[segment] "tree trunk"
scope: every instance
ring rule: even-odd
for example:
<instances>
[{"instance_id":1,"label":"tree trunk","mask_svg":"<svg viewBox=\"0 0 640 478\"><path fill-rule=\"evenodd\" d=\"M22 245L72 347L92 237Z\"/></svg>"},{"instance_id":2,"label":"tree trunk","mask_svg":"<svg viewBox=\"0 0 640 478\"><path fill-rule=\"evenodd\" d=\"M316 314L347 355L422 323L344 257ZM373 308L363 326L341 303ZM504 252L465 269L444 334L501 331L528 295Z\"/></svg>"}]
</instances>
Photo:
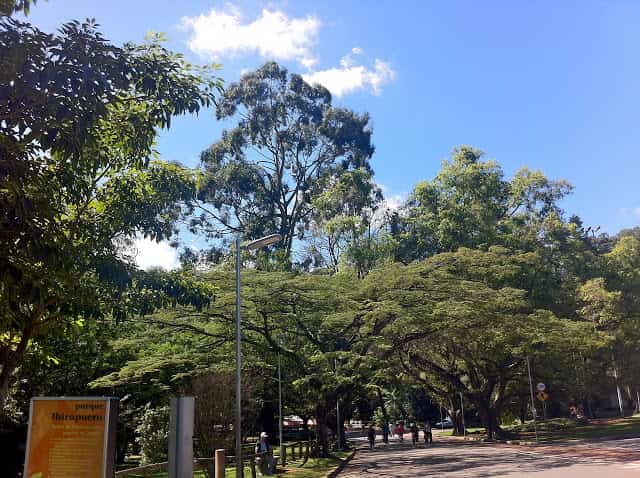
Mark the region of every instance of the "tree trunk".
<instances>
[{"instance_id":1,"label":"tree trunk","mask_svg":"<svg viewBox=\"0 0 640 478\"><path fill-rule=\"evenodd\" d=\"M316 405L316 428L319 451L320 457L329 457L329 441L328 437L327 414L326 405L321 402Z\"/></svg>"},{"instance_id":2,"label":"tree trunk","mask_svg":"<svg viewBox=\"0 0 640 478\"><path fill-rule=\"evenodd\" d=\"M389 421L389 417L381 390L378 387L377 392L378 399L384 419L384 420L388 425Z\"/></svg>"},{"instance_id":3,"label":"tree trunk","mask_svg":"<svg viewBox=\"0 0 640 478\"><path fill-rule=\"evenodd\" d=\"M528 407L528 402L526 398L526 396L523 400L521 396L520 402L520 406L519 408L520 414L520 418L521 424L525 425L524 424L526 420L526 418Z\"/></svg>"},{"instance_id":4,"label":"tree trunk","mask_svg":"<svg viewBox=\"0 0 640 478\"><path fill-rule=\"evenodd\" d=\"M346 438L345 428L346 418L345 414L341 413L340 418L339 430L338 431L340 438L340 444L341 450L347 450L348 448Z\"/></svg>"},{"instance_id":5,"label":"tree trunk","mask_svg":"<svg viewBox=\"0 0 640 478\"><path fill-rule=\"evenodd\" d=\"M504 433L499 424L498 418L500 414L500 407L495 405L488 404L485 402L474 402L481 420L486 429L488 439L491 440L502 437Z\"/></svg>"},{"instance_id":6,"label":"tree trunk","mask_svg":"<svg viewBox=\"0 0 640 478\"><path fill-rule=\"evenodd\" d=\"M453 436L459 436L464 434L462 419L461 410L455 408L453 404L453 400L449 398L449 407L446 411L451 418L453 426Z\"/></svg>"},{"instance_id":7,"label":"tree trunk","mask_svg":"<svg viewBox=\"0 0 640 478\"><path fill-rule=\"evenodd\" d=\"M3 369L0 373L0 417L4 416L6 403L8 398L9 388L15 371L24 357L31 334L31 328L28 328L23 331L20 341L14 350L7 353L5 361L1 364Z\"/></svg>"},{"instance_id":8,"label":"tree trunk","mask_svg":"<svg viewBox=\"0 0 640 478\"><path fill-rule=\"evenodd\" d=\"M309 439L310 441L310 435L308 421L309 417L303 414L299 414L303 422L302 426L303 430L304 439L308 441Z\"/></svg>"}]
</instances>

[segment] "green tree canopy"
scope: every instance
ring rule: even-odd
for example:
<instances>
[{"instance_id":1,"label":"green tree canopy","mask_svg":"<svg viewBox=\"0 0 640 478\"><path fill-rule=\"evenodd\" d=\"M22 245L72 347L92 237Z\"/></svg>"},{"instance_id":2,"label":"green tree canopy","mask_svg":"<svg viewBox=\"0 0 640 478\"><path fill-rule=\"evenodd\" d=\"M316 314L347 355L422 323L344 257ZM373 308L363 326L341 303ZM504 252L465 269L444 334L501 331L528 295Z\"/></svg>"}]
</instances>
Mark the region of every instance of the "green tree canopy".
<instances>
[{"instance_id":1,"label":"green tree canopy","mask_svg":"<svg viewBox=\"0 0 640 478\"><path fill-rule=\"evenodd\" d=\"M201 154L203 173L199 187L198 197L202 202L201 214L194 219L193 226L204 225L209 236L218 238L230 233L241 233L251 238L279 232L284 240L275 247L282 251L282 258L290 262L294 239L304 239L314 211L314 200L333 187L343 174L363 170L365 187L370 189L372 173L369 162L374 151L368 114L359 115L347 109L332 106L330 93L323 86L307 84L300 75L292 74L275 63L268 63L255 71L244 74L239 82L228 85L217 106L217 118L223 120L235 119L237 123L232 129L223 131L222 138ZM362 207L360 201L352 207Z\"/></svg>"},{"instance_id":2,"label":"green tree canopy","mask_svg":"<svg viewBox=\"0 0 640 478\"><path fill-rule=\"evenodd\" d=\"M171 116L195 112L211 104L220 82L206 69L191 67L183 58L164 49L155 34L146 44L116 47L103 38L93 21L65 23L55 35L46 34L26 23L4 17L0 21L0 49L3 53L0 75L0 305L0 408L4 405L14 371L24 357L27 347L42 335L52 333L68 321L110 315L120 318L132 313L145 313L173 302L204 306L210 298L210 289L178 274L145 273L136 269L126 249L138 235L158 240L172 236L180 209L178 203L193 198L196 186L192 174L179 166L154 160L153 146L158 129L170 126Z\"/></svg>"},{"instance_id":3,"label":"green tree canopy","mask_svg":"<svg viewBox=\"0 0 640 478\"><path fill-rule=\"evenodd\" d=\"M392 221L392 232L399 240L398 257L404 261L422 258L442 252L451 252L460 247L474 248L501 245L518 249L530 250L537 242L543 222L547 217L563 214L557 202L571 191L571 186L564 181L553 181L546 178L542 173L524 168L517 172L512 180L506 180L502 169L496 161L481 161L483 154L480 150L467 146L454 148L452 160L443 162L442 168L433 180L418 183L403 209Z\"/></svg>"}]
</instances>

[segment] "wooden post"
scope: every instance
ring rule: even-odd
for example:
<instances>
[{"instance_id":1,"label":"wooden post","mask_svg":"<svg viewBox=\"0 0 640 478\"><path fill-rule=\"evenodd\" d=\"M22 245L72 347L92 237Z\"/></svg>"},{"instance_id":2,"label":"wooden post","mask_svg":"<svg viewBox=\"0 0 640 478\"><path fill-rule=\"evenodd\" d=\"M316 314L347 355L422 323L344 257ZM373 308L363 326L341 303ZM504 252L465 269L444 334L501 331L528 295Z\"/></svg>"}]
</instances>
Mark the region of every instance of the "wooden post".
<instances>
[{"instance_id":1,"label":"wooden post","mask_svg":"<svg viewBox=\"0 0 640 478\"><path fill-rule=\"evenodd\" d=\"M225 478L226 463L225 450L223 449L216 449L215 452L215 478Z\"/></svg>"},{"instance_id":2,"label":"wooden post","mask_svg":"<svg viewBox=\"0 0 640 478\"><path fill-rule=\"evenodd\" d=\"M292 444L291 449L291 459L295 461L296 459L295 448L295 444Z\"/></svg>"},{"instance_id":3,"label":"wooden post","mask_svg":"<svg viewBox=\"0 0 640 478\"><path fill-rule=\"evenodd\" d=\"M253 456L250 460L250 464L251 474L252 478L256 478L257 477L256 472L255 458Z\"/></svg>"},{"instance_id":4,"label":"wooden post","mask_svg":"<svg viewBox=\"0 0 640 478\"><path fill-rule=\"evenodd\" d=\"M303 441L299 442L299 457L302 458L303 456L303 442L301 442Z\"/></svg>"},{"instance_id":5,"label":"wooden post","mask_svg":"<svg viewBox=\"0 0 640 478\"><path fill-rule=\"evenodd\" d=\"M281 446L280 448L283 454L280 458L281 465L284 467L286 463L286 458L287 454L286 450L286 446Z\"/></svg>"}]
</instances>

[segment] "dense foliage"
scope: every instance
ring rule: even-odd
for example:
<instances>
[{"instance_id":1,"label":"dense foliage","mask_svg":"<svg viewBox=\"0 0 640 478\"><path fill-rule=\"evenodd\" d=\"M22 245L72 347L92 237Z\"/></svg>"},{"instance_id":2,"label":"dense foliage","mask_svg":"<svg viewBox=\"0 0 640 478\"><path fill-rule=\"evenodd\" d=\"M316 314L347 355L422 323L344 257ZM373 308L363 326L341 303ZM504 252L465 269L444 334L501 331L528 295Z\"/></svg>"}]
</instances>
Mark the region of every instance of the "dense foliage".
<instances>
[{"instance_id":1,"label":"dense foliage","mask_svg":"<svg viewBox=\"0 0 640 478\"><path fill-rule=\"evenodd\" d=\"M395 210L385 209L369 163L374 152L369 116L333 106L329 92L270 62L224 89L209 68L197 68L161 46L161 35L152 35L145 44L116 46L104 39L93 21L68 23L52 35L5 15L0 20L0 407L5 418L24 423L30 396L104 393L122 397L118 459L139 448L148 462L163 459L167 402L172 393L197 396L196 451L203 456L232 443L235 287L226 235L239 234L253 238L277 231L284 241L256 257L245 251L243 258L243 434L250 437L262 430L275 431L277 356L283 363L285 413L315 419L319 453L326 455L346 420L435 420L443 409L461 432L461 396L468 418L485 425L489 436L502 435L504 423L532 415L526 366L529 361L534 379L549 385L548 413L565 417L571 404L588 416L612 410L611 395L619 392L627 412L640 403L640 229L602 235L562 209L562 201L572 190L571 184L525 168L508 179L499 164L471 146L458 146L435 177L418 183L405 203ZM196 171L161 161L153 147L159 129L170 127L171 118L215 105L218 118L235 124L204 152ZM138 270L130 247L138 236L164 241L173 238L182 219L209 244L213 252L184 251L181 271ZM3 1L0 14L29 10L30 1Z\"/></svg>"},{"instance_id":2,"label":"dense foliage","mask_svg":"<svg viewBox=\"0 0 640 478\"><path fill-rule=\"evenodd\" d=\"M68 333L70 327L87 319L110 317L118 320L132 314L144 314L174 302L202 307L210 300L210 290L179 274L145 273L136 269L127 250L138 235L160 241L173 235L181 203L189 200L196 193L193 175L178 165L157 161L153 146L159 128L168 127L173 115L196 112L212 103L218 83L206 70L196 69L160 45L160 36L151 36L146 44L116 47L102 37L93 21L67 23L55 35L47 34L26 23L5 16L0 21L0 48L2 55L0 74L0 297L0 405L3 409L10 385L28 347L37 343L40 337Z\"/></svg>"}]
</instances>

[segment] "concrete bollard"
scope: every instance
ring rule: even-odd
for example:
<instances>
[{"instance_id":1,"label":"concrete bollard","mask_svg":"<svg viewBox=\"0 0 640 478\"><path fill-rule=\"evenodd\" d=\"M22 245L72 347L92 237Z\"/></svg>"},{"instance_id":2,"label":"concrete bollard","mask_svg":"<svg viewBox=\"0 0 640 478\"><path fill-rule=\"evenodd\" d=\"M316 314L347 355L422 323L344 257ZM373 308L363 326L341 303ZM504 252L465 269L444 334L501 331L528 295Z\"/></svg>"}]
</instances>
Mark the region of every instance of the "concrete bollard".
<instances>
[{"instance_id":1,"label":"concrete bollard","mask_svg":"<svg viewBox=\"0 0 640 478\"><path fill-rule=\"evenodd\" d=\"M223 449L216 449L215 452L215 478L225 478L226 463L225 450Z\"/></svg>"},{"instance_id":2,"label":"concrete bollard","mask_svg":"<svg viewBox=\"0 0 640 478\"><path fill-rule=\"evenodd\" d=\"M168 474L169 478L191 478L193 475L193 439L194 417L194 397L177 397L171 399L170 429L169 438L168 463Z\"/></svg>"}]
</instances>

